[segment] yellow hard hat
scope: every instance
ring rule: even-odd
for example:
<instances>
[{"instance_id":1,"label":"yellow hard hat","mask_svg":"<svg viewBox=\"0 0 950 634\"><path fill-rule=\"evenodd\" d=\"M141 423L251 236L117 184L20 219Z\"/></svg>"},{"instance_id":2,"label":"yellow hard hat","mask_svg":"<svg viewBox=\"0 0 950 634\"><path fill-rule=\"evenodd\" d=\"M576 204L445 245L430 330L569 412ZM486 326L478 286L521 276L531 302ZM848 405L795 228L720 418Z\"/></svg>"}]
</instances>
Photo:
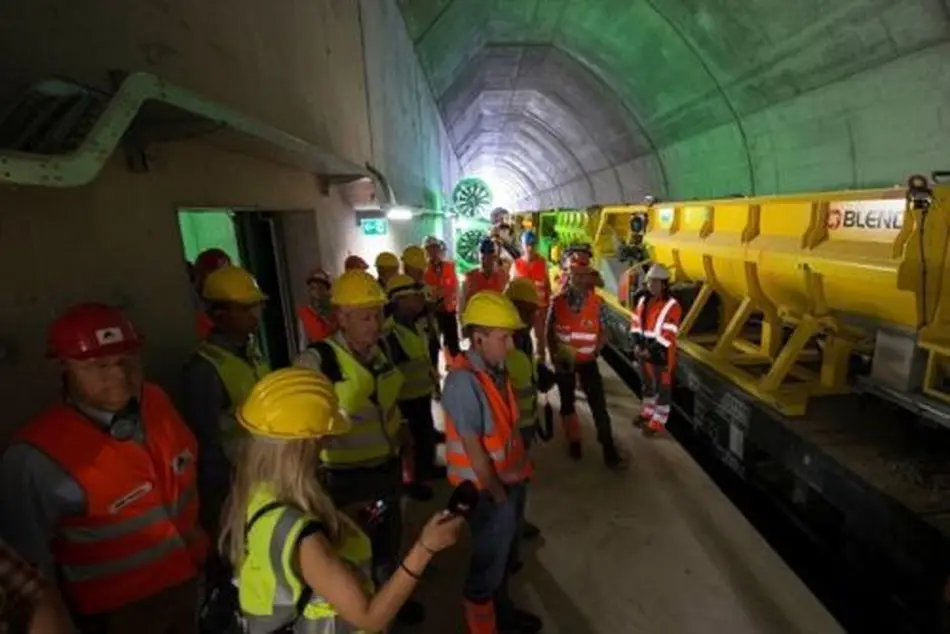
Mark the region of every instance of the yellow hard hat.
<instances>
[{"instance_id":1,"label":"yellow hard hat","mask_svg":"<svg viewBox=\"0 0 950 634\"><path fill-rule=\"evenodd\" d=\"M338 306L354 308L381 306L387 302L383 290L376 279L363 270L353 269L345 272L334 281L331 288L331 303Z\"/></svg>"},{"instance_id":2,"label":"yellow hard hat","mask_svg":"<svg viewBox=\"0 0 950 634\"><path fill-rule=\"evenodd\" d=\"M340 410L339 403L332 384L326 376L309 368L291 367L277 370L266 375L255 384L237 412L237 418L240 424L253 434L279 440L293 440L343 434L350 430L351 422Z\"/></svg>"},{"instance_id":3,"label":"yellow hard hat","mask_svg":"<svg viewBox=\"0 0 950 634\"><path fill-rule=\"evenodd\" d=\"M421 247L415 245L411 245L406 247L402 254L402 261L405 266L418 269L425 269L427 265L427 260L425 252Z\"/></svg>"},{"instance_id":4,"label":"yellow hard hat","mask_svg":"<svg viewBox=\"0 0 950 634\"><path fill-rule=\"evenodd\" d=\"M211 272L205 280L202 289L202 297L205 301L214 302L229 302L243 304L255 304L265 301L267 297L260 289L254 277L243 268L235 266L227 266Z\"/></svg>"},{"instance_id":5,"label":"yellow hard hat","mask_svg":"<svg viewBox=\"0 0 950 634\"><path fill-rule=\"evenodd\" d=\"M561 247L558 245L553 245L550 250L550 259L558 264L560 262L561 254Z\"/></svg>"},{"instance_id":6,"label":"yellow hard hat","mask_svg":"<svg viewBox=\"0 0 950 634\"><path fill-rule=\"evenodd\" d=\"M398 268L400 264L399 259L394 253L386 251L388 252L382 252L378 254L375 260L375 265L377 269L384 267L393 268Z\"/></svg>"},{"instance_id":7,"label":"yellow hard hat","mask_svg":"<svg viewBox=\"0 0 950 634\"><path fill-rule=\"evenodd\" d=\"M503 294L496 291L481 291L472 296L468 301L461 317L462 327L473 326L518 330L525 326L516 308L510 299Z\"/></svg>"},{"instance_id":8,"label":"yellow hard hat","mask_svg":"<svg viewBox=\"0 0 950 634\"><path fill-rule=\"evenodd\" d=\"M513 301L522 301L540 306L542 304L540 295L534 282L527 278L517 278L510 281L505 292L506 296Z\"/></svg>"},{"instance_id":9,"label":"yellow hard hat","mask_svg":"<svg viewBox=\"0 0 950 634\"><path fill-rule=\"evenodd\" d=\"M390 299L400 296L415 293L424 293L423 286L415 281L415 279L406 274L396 274L388 281L386 289L388 295Z\"/></svg>"}]
</instances>

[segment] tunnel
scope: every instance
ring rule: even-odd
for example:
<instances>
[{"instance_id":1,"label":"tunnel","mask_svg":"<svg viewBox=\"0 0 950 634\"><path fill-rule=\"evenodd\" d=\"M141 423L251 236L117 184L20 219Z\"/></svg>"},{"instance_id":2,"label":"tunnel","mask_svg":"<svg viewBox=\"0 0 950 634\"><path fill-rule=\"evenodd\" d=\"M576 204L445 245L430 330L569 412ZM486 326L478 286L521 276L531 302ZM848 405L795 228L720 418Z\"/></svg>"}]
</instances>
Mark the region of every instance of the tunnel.
<instances>
[{"instance_id":1,"label":"tunnel","mask_svg":"<svg viewBox=\"0 0 950 634\"><path fill-rule=\"evenodd\" d=\"M950 180L950 0L230 0L30 0L0 0L0 395L5 408L0 429L3 450L23 444L23 431L51 406L72 406L68 365L57 361L49 327L72 305L95 301L123 311L140 337L143 372L179 409L194 389L184 377L203 340L195 326L212 304L193 275L198 255L214 247L248 272L262 297L256 336L261 359L283 369L309 348L301 311L311 306L314 277L339 278L349 257L363 258L374 276L377 255L441 242L463 281L482 238L496 233L488 214L497 207L538 233L556 285L560 284L547 223L586 244L599 271L608 339L602 361L605 400L631 472L609 480L599 457L591 398L578 398L586 455L574 471L558 438L536 450L540 484L528 509L545 536L526 562L517 596L545 618L546 632L823 632L855 631L932 632L950 601L950 498L944 466L950 458L950 380L950 309L938 298L950 275L946 180ZM630 263L619 256L636 223L650 219L648 239L672 281L690 287L680 299L691 330L721 315L719 339L747 299L763 300L750 314L759 348L766 339L786 345L802 322L815 328L795 383L837 382L795 402L797 419L729 373L744 362L687 353L673 384L676 435L651 446L629 425L643 410L642 365L624 348L636 309L617 289ZM431 615L419 632L463 633L459 590L467 545L425 574L418 594ZM886 347L896 372L915 377L914 398L869 386L873 354ZM465 182L483 183L491 201L467 216L456 196ZM21 497L0 458L0 524L17 515L2 500ZM799 314L761 299L800 282L783 297L816 313ZM434 506L404 504L413 534ZM920 405L920 382L947 402ZM872 307L900 322L867 326ZM868 335L839 353L835 337ZM863 319L840 318L845 299ZM830 373L821 364L837 354L841 363ZM443 407L435 400L434 415L444 432ZM688 220L694 201L706 220ZM688 318L693 301L710 305ZM558 410L561 396L539 401ZM856 238L858 228L885 233Z\"/></svg>"}]
</instances>

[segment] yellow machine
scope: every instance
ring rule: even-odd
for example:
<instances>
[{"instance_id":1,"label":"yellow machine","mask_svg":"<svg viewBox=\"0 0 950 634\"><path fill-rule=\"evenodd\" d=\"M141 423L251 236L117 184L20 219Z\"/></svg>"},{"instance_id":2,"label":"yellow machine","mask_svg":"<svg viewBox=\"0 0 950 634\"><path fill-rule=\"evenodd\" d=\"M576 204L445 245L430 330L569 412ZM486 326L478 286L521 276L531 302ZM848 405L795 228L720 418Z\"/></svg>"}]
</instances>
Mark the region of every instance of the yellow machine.
<instances>
[{"instance_id":1,"label":"yellow machine","mask_svg":"<svg viewBox=\"0 0 950 634\"><path fill-rule=\"evenodd\" d=\"M792 196L731 199L604 207L598 214L592 242L599 262L609 261L631 238L634 217L645 221L645 239L655 260L673 269L675 282L698 286L698 292L681 325L678 344L685 353L711 367L760 400L787 415L803 415L810 397L851 391L849 368L856 354L871 358L869 382L882 392L923 401L930 399L950 404L950 313L948 234L950 230L950 186L928 187L926 179L914 177L907 187L875 190L830 192ZM616 310L630 313L606 292L607 299ZM700 321L716 323L715 328L698 328Z\"/></svg>"}]
</instances>

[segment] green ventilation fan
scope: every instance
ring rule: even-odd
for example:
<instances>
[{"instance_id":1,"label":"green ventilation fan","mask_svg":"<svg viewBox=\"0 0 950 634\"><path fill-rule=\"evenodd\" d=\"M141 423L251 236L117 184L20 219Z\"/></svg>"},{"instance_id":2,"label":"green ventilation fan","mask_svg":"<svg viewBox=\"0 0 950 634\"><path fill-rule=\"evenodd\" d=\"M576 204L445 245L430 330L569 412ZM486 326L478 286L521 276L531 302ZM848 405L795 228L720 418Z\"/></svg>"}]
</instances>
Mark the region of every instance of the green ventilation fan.
<instances>
[{"instance_id":1,"label":"green ventilation fan","mask_svg":"<svg viewBox=\"0 0 950 634\"><path fill-rule=\"evenodd\" d=\"M463 273L477 267L480 261L480 256L478 252L479 242L489 234L484 229L469 229L458 232L456 236L455 253L457 260L459 271Z\"/></svg>"},{"instance_id":2,"label":"green ventilation fan","mask_svg":"<svg viewBox=\"0 0 950 634\"><path fill-rule=\"evenodd\" d=\"M454 209L462 218L475 218L486 215L490 210L493 198L490 188L483 180L475 177L467 177L458 182L453 190L452 197Z\"/></svg>"}]
</instances>

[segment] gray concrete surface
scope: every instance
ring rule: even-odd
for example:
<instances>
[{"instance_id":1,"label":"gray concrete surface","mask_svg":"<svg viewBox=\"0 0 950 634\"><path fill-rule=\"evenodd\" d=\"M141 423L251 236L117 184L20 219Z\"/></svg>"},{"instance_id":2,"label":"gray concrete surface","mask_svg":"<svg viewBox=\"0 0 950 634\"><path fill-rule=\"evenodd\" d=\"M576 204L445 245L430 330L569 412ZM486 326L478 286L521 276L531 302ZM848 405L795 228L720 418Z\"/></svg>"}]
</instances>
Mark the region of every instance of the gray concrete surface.
<instances>
[{"instance_id":1,"label":"gray concrete surface","mask_svg":"<svg viewBox=\"0 0 950 634\"><path fill-rule=\"evenodd\" d=\"M531 492L529 516L544 531L541 542L527 551L526 567L514 580L515 596L545 619L545 634L668 634L702 634L725 632L732 634L837 634L844 630L674 440L644 440L630 424L638 402L604 363L610 408L621 447L631 456L631 468L624 474L609 473L601 462L585 401L580 400L586 454L579 464L567 459L561 435L536 452L537 478ZM418 597L429 607L430 617L425 626L399 630L424 634L443 634L463 632L459 591L467 547L463 544L440 556L422 584ZM418 523L428 510L413 504L411 514ZM442 487L441 502L447 498L448 488Z\"/></svg>"},{"instance_id":2,"label":"gray concrete surface","mask_svg":"<svg viewBox=\"0 0 950 634\"><path fill-rule=\"evenodd\" d=\"M533 208L638 200L645 192L680 198L892 185L915 171L948 167L940 142L950 129L947 95L950 88L950 6L946 0L757 0L518 0L399 0L411 35L440 104L451 137L466 169L495 168L502 183L522 198L520 207Z\"/></svg>"}]
</instances>

